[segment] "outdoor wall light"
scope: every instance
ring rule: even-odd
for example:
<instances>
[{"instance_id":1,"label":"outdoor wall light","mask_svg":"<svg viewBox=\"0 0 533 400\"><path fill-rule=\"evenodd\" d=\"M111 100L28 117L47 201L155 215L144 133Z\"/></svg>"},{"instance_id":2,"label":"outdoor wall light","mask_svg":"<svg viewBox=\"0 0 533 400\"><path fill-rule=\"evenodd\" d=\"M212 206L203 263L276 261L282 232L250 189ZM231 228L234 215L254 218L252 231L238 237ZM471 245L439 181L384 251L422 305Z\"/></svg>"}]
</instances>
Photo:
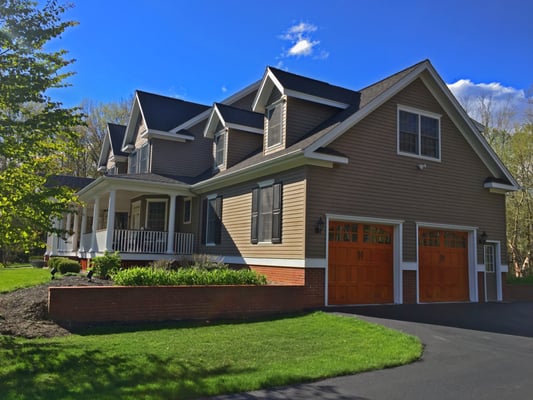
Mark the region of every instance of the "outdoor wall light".
<instances>
[{"instance_id":1,"label":"outdoor wall light","mask_svg":"<svg viewBox=\"0 0 533 400\"><path fill-rule=\"evenodd\" d=\"M488 236L484 230L480 235L479 240L479 244L484 246L487 241Z\"/></svg>"},{"instance_id":2,"label":"outdoor wall light","mask_svg":"<svg viewBox=\"0 0 533 400\"><path fill-rule=\"evenodd\" d=\"M316 221L315 229L315 233L319 234L323 232L324 226L324 222L321 215L319 218L317 222Z\"/></svg>"}]
</instances>

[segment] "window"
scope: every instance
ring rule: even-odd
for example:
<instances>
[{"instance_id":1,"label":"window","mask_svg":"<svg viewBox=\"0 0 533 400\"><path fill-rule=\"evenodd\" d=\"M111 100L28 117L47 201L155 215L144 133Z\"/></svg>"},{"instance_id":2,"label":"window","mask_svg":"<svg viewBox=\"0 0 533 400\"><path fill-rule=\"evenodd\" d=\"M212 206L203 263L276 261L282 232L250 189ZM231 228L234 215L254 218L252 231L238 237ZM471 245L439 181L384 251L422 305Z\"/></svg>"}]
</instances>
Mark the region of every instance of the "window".
<instances>
[{"instance_id":1,"label":"window","mask_svg":"<svg viewBox=\"0 0 533 400\"><path fill-rule=\"evenodd\" d=\"M192 200L189 198L185 198L184 200L183 213L183 223L186 224L190 224L192 219Z\"/></svg>"},{"instance_id":2,"label":"window","mask_svg":"<svg viewBox=\"0 0 533 400\"><path fill-rule=\"evenodd\" d=\"M266 184L260 184L259 187L252 190L252 204L251 227L251 243L255 244L260 243L281 243L281 212L282 186L280 183L276 184L270 182Z\"/></svg>"},{"instance_id":3,"label":"window","mask_svg":"<svg viewBox=\"0 0 533 400\"><path fill-rule=\"evenodd\" d=\"M129 155L129 173L132 174L136 174L137 172L137 152L135 151Z\"/></svg>"},{"instance_id":4,"label":"window","mask_svg":"<svg viewBox=\"0 0 533 400\"><path fill-rule=\"evenodd\" d=\"M144 173L148 172L149 168L149 152L150 148L148 144L145 145L138 149L132 152L129 156L129 173L132 174L140 173Z\"/></svg>"},{"instance_id":5,"label":"window","mask_svg":"<svg viewBox=\"0 0 533 400\"><path fill-rule=\"evenodd\" d=\"M225 130L222 130L216 134L214 139L215 145L215 167L220 167L224 165L225 161L225 145L226 139Z\"/></svg>"},{"instance_id":6,"label":"window","mask_svg":"<svg viewBox=\"0 0 533 400\"><path fill-rule=\"evenodd\" d=\"M166 208L167 200L147 200L146 228L147 230L158 231L165 231L166 223Z\"/></svg>"},{"instance_id":7,"label":"window","mask_svg":"<svg viewBox=\"0 0 533 400\"><path fill-rule=\"evenodd\" d=\"M203 244L211 245L220 244L221 240L221 231L222 209L222 196L210 195L204 201L203 213L204 215L203 222L204 220L202 239Z\"/></svg>"},{"instance_id":8,"label":"window","mask_svg":"<svg viewBox=\"0 0 533 400\"><path fill-rule=\"evenodd\" d=\"M272 147L282 143L282 125L283 101L277 101L271 108L267 109L267 115L266 115L268 123L267 140L267 147Z\"/></svg>"},{"instance_id":9,"label":"window","mask_svg":"<svg viewBox=\"0 0 533 400\"><path fill-rule=\"evenodd\" d=\"M150 145L146 144L140 148L139 151L139 163L138 172L140 173L144 173L148 172L149 168L149 146Z\"/></svg>"},{"instance_id":10,"label":"window","mask_svg":"<svg viewBox=\"0 0 533 400\"><path fill-rule=\"evenodd\" d=\"M494 273L496 269L495 266L496 262L495 251L495 246L491 244L487 245L484 245L485 270L489 273Z\"/></svg>"},{"instance_id":11,"label":"window","mask_svg":"<svg viewBox=\"0 0 533 400\"><path fill-rule=\"evenodd\" d=\"M440 116L431 113L415 112L412 110L399 109L398 118L398 152L423 157L435 159L440 159Z\"/></svg>"}]
</instances>

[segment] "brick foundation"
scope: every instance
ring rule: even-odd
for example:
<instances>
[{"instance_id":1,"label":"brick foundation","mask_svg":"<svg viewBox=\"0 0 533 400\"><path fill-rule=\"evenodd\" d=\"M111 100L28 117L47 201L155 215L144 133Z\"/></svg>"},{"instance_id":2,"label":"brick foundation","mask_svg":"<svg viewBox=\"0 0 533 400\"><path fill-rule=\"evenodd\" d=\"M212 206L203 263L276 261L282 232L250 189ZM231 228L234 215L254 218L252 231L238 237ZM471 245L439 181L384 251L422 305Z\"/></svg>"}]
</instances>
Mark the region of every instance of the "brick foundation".
<instances>
[{"instance_id":1,"label":"brick foundation","mask_svg":"<svg viewBox=\"0 0 533 400\"><path fill-rule=\"evenodd\" d=\"M305 277L303 285L263 286L184 286L162 287L49 287L48 309L50 318L59 322L82 323L120 321L124 322L203 319L245 318L263 315L288 313L324 307L324 269L303 269Z\"/></svg>"},{"instance_id":2,"label":"brick foundation","mask_svg":"<svg viewBox=\"0 0 533 400\"><path fill-rule=\"evenodd\" d=\"M304 285L305 283L306 269L302 268L277 267L263 266L258 266L250 265L249 268L258 273L266 276L268 281L273 284L280 285Z\"/></svg>"},{"instance_id":3,"label":"brick foundation","mask_svg":"<svg viewBox=\"0 0 533 400\"><path fill-rule=\"evenodd\" d=\"M407 270L402 272L403 286L403 304L417 304L417 284L416 271L411 271Z\"/></svg>"},{"instance_id":4,"label":"brick foundation","mask_svg":"<svg viewBox=\"0 0 533 400\"><path fill-rule=\"evenodd\" d=\"M478 293L478 302L485 302L486 297L485 296L485 282L484 277L485 279L485 273L483 272L477 272Z\"/></svg>"}]
</instances>

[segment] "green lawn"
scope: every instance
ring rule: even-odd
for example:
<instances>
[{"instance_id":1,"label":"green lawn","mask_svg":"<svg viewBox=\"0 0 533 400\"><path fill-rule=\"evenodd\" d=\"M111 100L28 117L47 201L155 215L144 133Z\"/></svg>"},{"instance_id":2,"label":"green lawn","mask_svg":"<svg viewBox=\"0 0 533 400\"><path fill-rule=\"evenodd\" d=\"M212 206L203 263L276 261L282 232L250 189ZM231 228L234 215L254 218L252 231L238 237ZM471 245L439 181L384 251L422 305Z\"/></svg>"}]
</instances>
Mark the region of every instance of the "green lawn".
<instances>
[{"instance_id":1,"label":"green lawn","mask_svg":"<svg viewBox=\"0 0 533 400\"><path fill-rule=\"evenodd\" d=\"M9 267L7 268L0 268L0 293L8 292L20 288L28 287L49 281L51 277L49 270L40 268L28 267Z\"/></svg>"},{"instance_id":2,"label":"green lawn","mask_svg":"<svg viewBox=\"0 0 533 400\"><path fill-rule=\"evenodd\" d=\"M29 340L0 336L0 399L184 399L264 388L389 367L412 362L420 357L423 348L419 339L355 319L318 312L310 314L256 322L207 324L175 323L119 328L107 327L61 338Z\"/></svg>"}]
</instances>

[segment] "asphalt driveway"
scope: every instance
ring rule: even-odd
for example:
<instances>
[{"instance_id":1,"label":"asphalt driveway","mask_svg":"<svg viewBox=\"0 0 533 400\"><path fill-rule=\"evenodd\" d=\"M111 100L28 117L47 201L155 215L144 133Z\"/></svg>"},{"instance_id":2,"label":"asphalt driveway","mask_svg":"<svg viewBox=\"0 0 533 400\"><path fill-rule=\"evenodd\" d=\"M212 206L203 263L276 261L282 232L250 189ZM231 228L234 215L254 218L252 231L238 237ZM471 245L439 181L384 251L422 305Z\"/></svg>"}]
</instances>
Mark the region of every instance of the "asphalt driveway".
<instances>
[{"instance_id":1,"label":"asphalt driveway","mask_svg":"<svg viewBox=\"0 0 533 400\"><path fill-rule=\"evenodd\" d=\"M342 377L302 385L217 397L226 400L277 399L307 400L312 399L344 400L351 399L407 399L411 400L470 399L520 400L533 398L533 303L495 303L473 304L448 304L381 306L367 306L332 309L328 311L361 318L368 321L381 324L419 337L425 346L422 360L406 366Z\"/></svg>"}]
</instances>

